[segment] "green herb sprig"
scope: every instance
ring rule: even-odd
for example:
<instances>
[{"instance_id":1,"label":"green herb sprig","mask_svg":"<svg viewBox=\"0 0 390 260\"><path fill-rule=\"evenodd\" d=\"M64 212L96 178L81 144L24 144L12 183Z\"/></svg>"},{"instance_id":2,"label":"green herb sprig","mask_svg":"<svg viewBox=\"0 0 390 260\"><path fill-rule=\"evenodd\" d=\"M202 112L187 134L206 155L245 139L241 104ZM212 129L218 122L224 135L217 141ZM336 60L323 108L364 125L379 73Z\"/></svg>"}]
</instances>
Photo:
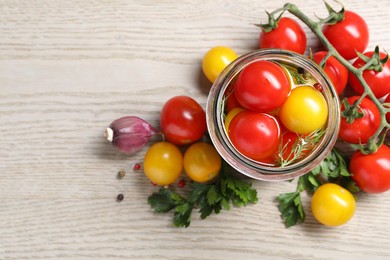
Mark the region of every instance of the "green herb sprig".
<instances>
[{"instance_id":1,"label":"green herb sprig","mask_svg":"<svg viewBox=\"0 0 390 260\"><path fill-rule=\"evenodd\" d=\"M191 222L193 209L199 209L200 218L204 219L213 213L218 214L222 209L229 210L232 205L239 207L258 202L257 191L252 187L251 182L242 179L233 174L226 164L224 166L219 177L215 182L207 184L191 182L189 186L189 192L184 196L181 195L169 188L160 188L159 191L154 193L148 197L148 202L155 212L160 213L165 213L174 210L173 223L175 227L188 227Z\"/></svg>"}]
</instances>

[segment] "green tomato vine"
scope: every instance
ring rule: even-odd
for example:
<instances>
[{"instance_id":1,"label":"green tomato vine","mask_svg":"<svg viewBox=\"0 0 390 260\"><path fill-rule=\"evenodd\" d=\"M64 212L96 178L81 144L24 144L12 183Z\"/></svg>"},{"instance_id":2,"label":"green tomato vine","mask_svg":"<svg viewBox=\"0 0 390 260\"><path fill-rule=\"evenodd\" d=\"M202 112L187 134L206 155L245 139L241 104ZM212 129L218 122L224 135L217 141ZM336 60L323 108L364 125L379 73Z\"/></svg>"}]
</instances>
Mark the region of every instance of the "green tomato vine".
<instances>
[{"instance_id":1,"label":"green tomato vine","mask_svg":"<svg viewBox=\"0 0 390 260\"><path fill-rule=\"evenodd\" d=\"M373 101L378 108L381 118L380 126L374 134L365 145L361 144L357 147L364 153L374 153L383 143L390 125L386 119L386 113L390 111L388 104L383 104L377 99L372 91L363 77L363 71L367 69L373 69L379 72L382 68L382 65L387 61L388 56L384 59L379 59L379 47L375 47L375 53L372 58L368 58L359 52L358 55L367 63L360 68L355 68L352 64L342 57L325 36L322 31L322 26L325 24L333 24L343 19L345 10L343 8L337 13L329 4L325 3L327 9L329 13L328 17L322 19L318 17L318 21L314 21L306 15L295 5L287 2L282 8L277 9L269 14L269 24L273 24L279 20L284 12L286 11L290 13L306 24L311 31L316 35L328 51L328 53L320 63L320 66L324 65L331 56L335 57L339 62L355 75L364 88L364 92L361 96L349 109L352 110L352 114L356 111L363 98L368 97Z\"/></svg>"}]
</instances>

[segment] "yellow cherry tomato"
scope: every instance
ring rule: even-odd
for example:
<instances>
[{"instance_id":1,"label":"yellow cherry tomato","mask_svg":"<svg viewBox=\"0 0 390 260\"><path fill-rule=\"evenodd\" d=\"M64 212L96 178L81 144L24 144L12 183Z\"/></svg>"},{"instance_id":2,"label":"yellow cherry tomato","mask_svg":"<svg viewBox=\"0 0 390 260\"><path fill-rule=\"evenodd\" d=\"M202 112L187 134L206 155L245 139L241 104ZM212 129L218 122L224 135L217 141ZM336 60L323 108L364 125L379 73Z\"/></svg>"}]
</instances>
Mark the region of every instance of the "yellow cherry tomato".
<instances>
[{"instance_id":1,"label":"yellow cherry tomato","mask_svg":"<svg viewBox=\"0 0 390 260\"><path fill-rule=\"evenodd\" d=\"M218 46L210 49L204 56L202 62L202 69L205 75L208 79L209 81L213 83L221 72L222 72L225 67L237 58L237 54L231 49L227 47L222 46Z\"/></svg>"},{"instance_id":2,"label":"yellow cherry tomato","mask_svg":"<svg viewBox=\"0 0 390 260\"><path fill-rule=\"evenodd\" d=\"M311 209L314 216L319 222L325 225L332 226L338 226L344 224L350 220L354 214L356 205L355 199L351 193L344 188L336 184L332 183L327 183L320 186L314 193L312 197L311 204Z\"/></svg>"},{"instance_id":3,"label":"yellow cherry tomato","mask_svg":"<svg viewBox=\"0 0 390 260\"><path fill-rule=\"evenodd\" d=\"M177 146L168 142L159 142L154 144L149 148L144 157L144 172L148 179L152 182L157 185L162 186L168 185L173 183L177 180L181 173L183 168L183 156L181 152Z\"/></svg>"},{"instance_id":4,"label":"yellow cherry tomato","mask_svg":"<svg viewBox=\"0 0 390 260\"><path fill-rule=\"evenodd\" d=\"M308 134L323 127L327 121L328 115L328 108L326 100L320 92L310 86L298 86L292 90L289 96L280 109L279 114L280 120L287 129L298 134Z\"/></svg>"},{"instance_id":5,"label":"yellow cherry tomato","mask_svg":"<svg viewBox=\"0 0 390 260\"><path fill-rule=\"evenodd\" d=\"M204 183L214 179L219 173L221 168L222 162L221 157L215 148L211 144L203 142L200 142L193 144L185 151L184 156L184 170L190 179L196 182Z\"/></svg>"},{"instance_id":6,"label":"yellow cherry tomato","mask_svg":"<svg viewBox=\"0 0 390 260\"><path fill-rule=\"evenodd\" d=\"M226 131L228 131L231 120L239 113L245 110L242 108L235 108L233 109L227 114L225 119L224 124Z\"/></svg>"}]
</instances>

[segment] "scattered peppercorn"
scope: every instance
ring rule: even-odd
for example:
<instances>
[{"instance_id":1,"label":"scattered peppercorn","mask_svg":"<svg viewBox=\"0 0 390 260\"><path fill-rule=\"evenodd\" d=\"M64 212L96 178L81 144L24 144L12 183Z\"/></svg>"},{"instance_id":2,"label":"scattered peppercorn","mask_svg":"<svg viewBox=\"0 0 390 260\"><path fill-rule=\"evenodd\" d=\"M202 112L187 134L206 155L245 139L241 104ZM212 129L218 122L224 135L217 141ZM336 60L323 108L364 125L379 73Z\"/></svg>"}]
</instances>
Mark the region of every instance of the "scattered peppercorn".
<instances>
[{"instance_id":1,"label":"scattered peppercorn","mask_svg":"<svg viewBox=\"0 0 390 260\"><path fill-rule=\"evenodd\" d=\"M119 172L118 170L117 178L120 179L124 178L125 174L125 171L124 170L120 170Z\"/></svg>"},{"instance_id":2,"label":"scattered peppercorn","mask_svg":"<svg viewBox=\"0 0 390 260\"><path fill-rule=\"evenodd\" d=\"M117 201L122 201L124 199L124 195L122 194L118 194L117 197Z\"/></svg>"},{"instance_id":3,"label":"scattered peppercorn","mask_svg":"<svg viewBox=\"0 0 390 260\"><path fill-rule=\"evenodd\" d=\"M136 163L133 168L136 172L137 171L141 169L141 165L138 163Z\"/></svg>"},{"instance_id":4,"label":"scattered peppercorn","mask_svg":"<svg viewBox=\"0 0 390 260\"><path fill-rule=\"evenodd\" d=\"M298 67L297 70L298 73L300 74L304 74L305 71L304 70L302 67Z\"/></svg>"},{"instance_id":5,"label":"scattered peppercorn","mask_svg":"<svg viewBox=\"0 0 390 260\"><path fill-rule=\"evenodd\" d=\"M320 83L316 83L315 82L314 87L317 91L322 92L323 90L323 88L321 84Z\"/></svg>"},{"instance_id":6,"label":"scattered peppercorn","mask_svg":"<svg viewBox=\"0 0 390 260\"><path fill-rule=\"evenodd\" d=\"M185 180L183 179L181 180L177 183L177 185L179 188L183 188L186 184Z\"/></svg>"}]
</instances>

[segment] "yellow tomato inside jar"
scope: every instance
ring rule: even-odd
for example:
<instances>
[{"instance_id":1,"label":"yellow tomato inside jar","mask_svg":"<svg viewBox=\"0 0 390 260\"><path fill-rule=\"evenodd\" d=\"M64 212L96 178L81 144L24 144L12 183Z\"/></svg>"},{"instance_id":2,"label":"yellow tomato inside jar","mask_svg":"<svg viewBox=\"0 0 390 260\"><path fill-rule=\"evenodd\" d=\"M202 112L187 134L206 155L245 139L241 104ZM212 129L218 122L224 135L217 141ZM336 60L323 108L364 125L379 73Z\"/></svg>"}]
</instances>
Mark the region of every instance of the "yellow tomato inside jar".
<instances>
[{"instance_id":1,"label":"yellow tomato inside jar","mask_svg":"<svg viewBox=\"0 0 390 260\"><path fill-rule=\"evenodd\" d=\"M327 121L328 115L328 106L325 99L321 93L311 86L298 86L292 90L289 96L280 109L279 113L279 117L283 125L290 131L300 134L308 134L319 129L323 128Z\"/></svg>"}]
</instances>

